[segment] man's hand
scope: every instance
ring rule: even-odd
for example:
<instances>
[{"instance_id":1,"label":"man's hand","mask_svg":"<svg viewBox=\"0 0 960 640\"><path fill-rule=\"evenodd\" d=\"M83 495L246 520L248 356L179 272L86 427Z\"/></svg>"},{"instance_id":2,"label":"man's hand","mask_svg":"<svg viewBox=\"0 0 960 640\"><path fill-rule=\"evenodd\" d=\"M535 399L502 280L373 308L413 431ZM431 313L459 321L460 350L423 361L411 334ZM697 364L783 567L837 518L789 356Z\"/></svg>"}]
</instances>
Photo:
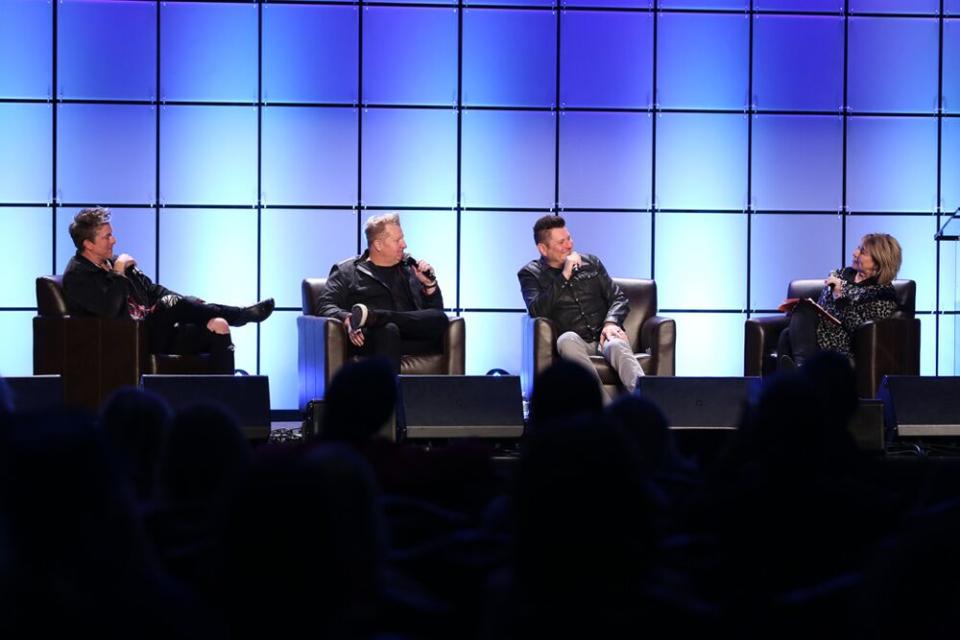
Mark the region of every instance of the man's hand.
<instances>
[{"instance_id":1,"label":"man's hand","mask_svg":"<svg viewBox=\"0 0 960 640\"><path fill-rule=\"evenodd\" d=\"M128 254L124 253L116 258L113 265L113 270L120 275L124 275L127 268L137 265L136 260Z\"/></svg>"},{"instance_id":2,"label":"man's hand","mask_svg":"<svg viewBox=\"0 0 960 640\"><path fill-rule=\"evenodd\" d=\"M565 259L562 274L565 279L569 280L572 276L575 270L581 266L582 262L580 254L575 251L572 251Z\"/></svg>"},{"instance_id":3,"label":"man's hand","mask_svg":"<svg viewBox=\"0 0 960 640\"><path fill-rule=\"evenodd\" d=\"M364 344L364 339L365 337L361 329L353 329L351 325L351 318L348 316L343 322L347 336L351 343L358 347L362 347Z\"/></svg>"},{"instance_id":4,"label":"man's hand","mask_svg":"<svg viewBox=\"0 0 960 640\"><path fill-rule=\"evenodd\" d=\"M436 286L436 275L433 271L433 266L424 260L419 260L415 269L414 273L417 278L425 288ZM432 272L434 276L433 280L425 275L428 272Z\"/></svg>"},{"instance_id":5,"label":"man's hand","mask_svg":"<svg viewBox=\"0 0 960 640\"><path fill-rule=\"evenodd\" d=\"M621 327L613 323L606 323L601 331L600 340L600 344L601 348L609 339L621 339L627 342L627 336Z\"/></svg>"}]
</instances>

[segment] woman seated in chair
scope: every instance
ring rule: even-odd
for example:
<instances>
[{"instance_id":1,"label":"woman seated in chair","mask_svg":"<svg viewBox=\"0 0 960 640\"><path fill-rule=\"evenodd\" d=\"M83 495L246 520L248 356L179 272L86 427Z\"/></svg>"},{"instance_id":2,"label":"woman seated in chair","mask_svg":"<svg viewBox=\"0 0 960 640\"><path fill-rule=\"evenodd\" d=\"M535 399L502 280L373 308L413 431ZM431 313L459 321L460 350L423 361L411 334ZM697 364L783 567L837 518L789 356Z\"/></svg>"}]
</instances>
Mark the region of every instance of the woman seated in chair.
<instances>
[{"instance_id":1,"label":"woman seated in chair","mask_svg":"<svg viewBox=\"0 0 960 640\"><path fill-rule=\"evenodd\" d=\"M891 235L874 233L865 235L853 253L851 266L830 273L817 302L829 314L839 320L839 324L818 311L813 305L798 304L794 307L788 328L781 333L778 344L781 368L793 368L821 349L842 353L852 360L851 338L856 329L865 323L890 317L898 310L897 296L892 283L901 266L902 252L899 242Z\"/></svg>"}]
</instances>

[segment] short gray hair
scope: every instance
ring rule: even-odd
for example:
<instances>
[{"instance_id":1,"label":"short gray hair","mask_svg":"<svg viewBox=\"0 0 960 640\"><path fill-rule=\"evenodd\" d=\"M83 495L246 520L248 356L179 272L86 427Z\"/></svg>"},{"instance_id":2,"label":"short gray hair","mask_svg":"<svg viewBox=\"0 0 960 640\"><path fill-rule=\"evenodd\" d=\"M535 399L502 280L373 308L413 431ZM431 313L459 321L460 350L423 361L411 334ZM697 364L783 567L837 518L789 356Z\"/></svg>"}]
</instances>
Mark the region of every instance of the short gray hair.
<instances>
[{"instance_id":1,"label":"short gray hair","mask_svg":"<svg viewBox=\"0 0 960 640\"><path fill-rule=\"evenodd\" d=\"M386 226L391 224L400 225L400 217L398 213L394 212L385 214L371 216L366 222L365 231L368 247L384 233Z\"/></svg>"}]
</instances>

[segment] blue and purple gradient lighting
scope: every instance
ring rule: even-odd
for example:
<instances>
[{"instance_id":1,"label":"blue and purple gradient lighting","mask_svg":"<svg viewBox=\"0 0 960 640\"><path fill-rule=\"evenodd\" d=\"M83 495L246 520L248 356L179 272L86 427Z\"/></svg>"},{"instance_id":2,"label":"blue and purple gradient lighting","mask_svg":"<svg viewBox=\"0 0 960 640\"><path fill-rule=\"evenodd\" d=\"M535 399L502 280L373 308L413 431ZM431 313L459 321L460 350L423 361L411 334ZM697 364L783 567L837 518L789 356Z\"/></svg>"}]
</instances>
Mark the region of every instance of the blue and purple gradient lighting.
<instances>
[{"instance_id":1,"label":"blue and purple gradient lighting","mask_svg":"<svg viewBox=\"0 0 960 640\"><path fill-rule=\"evenodd\" d=\"M752 189L752 205L755 209L840 211L842 203L842 159L843 123L839 116L802 115L798 116L760 115L753 118Z\"/></svg>"},{"instance_id":2,"label":"blue and purple gradient lighting","mask_svg":"<svg viewBox=\"0 0 960 640\"><path fill-rule=\"evenodd\" d=\"M161 3L161 44L163 52L160 89L161 98L166 101L218 101L251 103L257 101L258 37L257 4L185 3Z\"/></svg>"},{"instance_id":3,"label":"blue and purple gradient lighting","mask_svg":"<svg viewBox=\"0 0 960 640\"><path fill-rule=\"evenodd\" d=\"M934 211L936 203L936 165L937 124L934 118L851 117L848 121L847 166L847 208L852 211Z\"/></svg>"},{"instance_id":4,"label":"blue and purple gradient lighting","mask_svg":"<svg viewBox=\"0 0 960 640\"><path fill-rule=\"evenodd\" d=\"M0 96L15 98L50 98L52 94L52 31L49 27L52 23L52 1L40 2L33 0L6 0L0 7Z\"/></svg>"},{"instance_id":5,"label":"blue and purple gradient lighting","mask_svg":"<svg viewBox=\"0 0 960 640\"><path fill-rule=\"evenodd\" d=\"M156 200L156 105L61 104L58 108L57 166L57 186L58 200L69 202L99 202L153 204Z\"/></svg>"},{"instance_id":6,"label":"blue and purple gradient lighting","mask_svg":"<svg viewBox=\"0 0 960 640\"><path fill-rule=\"evenodd\" d=\"M843 19L839 17L760 15L755 18L753 66L754 70L753 89L755 107L762 109L819 110L839 112L843 102Z\"/></svg>"},{"instance_id":7,"label":"blue and purple gradient lighting","mask_svg":"<svg viewBox=\"0 0 960 640\"><path fill-rule=\"evenodd\" d=\"M653 18L651 14L577 11L566 11L561 14L561 67L560 100L562 107L622 107L649 108L652 103Z\"/></svg>"},{"instance_id":8,"label":"blue and purple gradient lighting","mask_svg":"<svg viewBox=\"0 0 960 640\"><path fill-rule=\"evenodd\" d=\"M257 199L257 109L252 107L210 106L169 106L161 108L161 138L160 197L161 203L232 204L255 204Z\"/></svg>"},{"instance_id":9,"label":"blue and purple gradient lighting","mask_svg":"<svg viewBox=\"0 0 960 640\"><path fill-rule=\"evenodd\" d=\"M39 276L50 274L53 256L50 241L53 223L50 209L41 207L33 208L16 208L0 207L0 228L7 229L7 233L0 234L0 253L13 265L17 266L18 277L6 280L0 291L0 307L31 307L36 304L35 278Z\"/></svg>"},{"instance_id":10,"label":"blue and purple gradient lighting","mask_svg":"<svg viewBox=\"0 0 960 640\"><path fill-rule=\"evenodd\" d=\"M150 100L156 98L156 3L119 1L111 2L80 0L58 0L60 4L58 15L58 95L63 98L104 99L129 99Z\"/></svg>"},{"instance_id":11,"label":"blue and purple gradient lighting","mask_svg":"<svg viewBox=\"0 0 960 640\"><path fill-rule=\"evenodd\" d=\"M18 203L50 203L52 194L52 156L50 152L52 141L52 121L51 106L44 104L14 104L0 104L0 192L0 201Z\"/></svg>"},{"instance_id":12,"label":"blue and purple gradient lighting","mask_svg":"<svg viewBox=\"0 0 960 640\"><path fill-rule=\"evenodd\" d=\"M458 11L450 8L412 8L370 7L364 9L363 99L366 104L388 104L457 105L457 93Z\"/></svg>"},{"instance_id":13,"label":"blue and purple gradient lighting","mask_svg":"<svg viewBox=\"0 0 960 640\"><path fill-rule=\"evenodd\" d=\"M651 203L652 163L651 159L652 115L644 113L610 113L562 112L560 139L560 191L559 202L561 207L638 208L649 208Z\"/></svg>"},{"instance_id":14,"label":"blue and purple gradient lighting","mask_svg":"<svg viewBox=\"0 0 960 640\"><path fill-rule=\"evenodd\" d=\"M556 106L556 13L546 11L465 10L463 17L463 51L462 80L463 100L466 105L504 106Z\"/></svg>"},{"instance_id":15,"label":"blue and purple gradient lighting","mask_svg":"<svg viewBox=\"0 0 960 640\"><path fill-rule=\"evenodd\" d=\"M362 202L366 205L407 206L454 206L456 197L456 112L452 110L367 109L363 111L362 184Z\"/></svg>"},{"instance_id":16,"label":"blue and purple gradient lighting","mask_svg":"<svg viewBox=\"0 0 960 640\"><path fill-rule=\"evenodd\" d=\"M960 20L945 20L943 26L943 72L942 76L943 108L944 112L952 114L960 114Z\"/></svg>"},{"instance_id":17,"label":"blue and purple gradient lighting","mask_svg":"<svg viewBox=\"0 0 960 640\"><path fill-rule=\"evenodd\" d=\"M614 277L639 278L649 278L652 270L652 230L651 213L594 212L564 212L562 214L567 223L567 227L573 237L575 248L579 251L598 255L610 275Z\"/></svg>"},{"instance_id":18,"label":"blue and purple gradient lighting","mask_svg":"<svg viewBox=\"0 0 960 640\"><path fill-rule=\"evenodd\" d=\"M848 100L850 108L857 112L884 112L935 113L937 107L938 77L938 25L935 19L864 18L849 18L849 33Z\"/></svg>"},{"instance_id":19,"label":"blue and purple gradient lighting","mask_svg":"<svg viewBox=\"0 0 960 640\"><path fill-rule=\"evenodd\" d=\"M261 162L262 202L267 205L352 205L357 200L357 138L358 116L356 109L348 108L265 107L262 111L261 138Z\"/></svg>"},{"instance_id":20,"label":"blue and purple gradient lighting","mask_svg":"<svg viewBox=\"0 0 960 640\"><path fill-rule=\"evenodd\" d=\"M356 104L358 99L358 50L359 11L358 7L281 5L264 4L263 9L263 97L266 102L307 102Z\"/></svg>"},{"instance_id":21,"label":"blue and purple gradient lighting","mask_svg":"<svg viewBox=\"0 0 960 640\"><path fill-rule=\"evenodd\" d=\"M743 15L707 14L681 14L663 13L658 16L657 101L664 108L725 109L744 110L748 101L749 19Z\"/></svg>"},{"instance_id":22,"label":"blue and purple gradient lighting","mask_svg":"<svg viewBox=\"0 0 960 640\"><path fill-rule=\"evenodd\" d=\"M951 212L960 207L960 119L951 119L943 119L942 126L942 152L941 175L941 210L945 212Z\"/></svg>"}]
</instances>

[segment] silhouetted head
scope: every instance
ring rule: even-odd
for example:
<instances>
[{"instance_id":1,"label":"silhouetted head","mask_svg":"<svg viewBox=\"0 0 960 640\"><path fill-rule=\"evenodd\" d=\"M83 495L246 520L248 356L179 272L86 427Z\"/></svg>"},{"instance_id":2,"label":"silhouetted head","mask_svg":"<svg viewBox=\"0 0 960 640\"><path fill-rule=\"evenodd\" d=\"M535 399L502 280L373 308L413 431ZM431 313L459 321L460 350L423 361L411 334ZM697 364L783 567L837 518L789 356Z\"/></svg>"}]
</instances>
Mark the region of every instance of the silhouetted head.
<instances>
[{"instance_id":1,"label":"silhouetted head","mask_svg":"<svg viewBox=\"0 0 960 640\"><path fill-rule=\"evenodd\" d=\"M116 456L120 471L130 482L139 500L147 500L153 497L157 470L161 453L170 424L172 413L166 401L154 393L133 388L123 388L111 395L105 404L100 416L100 424Z\"/></svg>"},{"instance_id":2,"label":"silhouetted head","mask_svg":"<svg viewBox=\"0 0 960 640\"><path fill-rule=\"evenodd\" d=\"M660 408L648 399L632 394L626 394L620 396L606 408L605 412L608 418L616 424L636 443L638 454L645 468L649 471L654 471L660 468L673 453L672 440L667 420Z\"/></svg>"},{"instance_id":3,"label":"silhouetted head","mask_svg":"<svg viewBox=\"0 0 960 640\"><path fill-rule=\"evenodd\" d=\"M580 414L601 412L603 406L602 393L595 377L580 365L561 359L556 362L539 374L535 379L530 410L532 423L541 425L556 419L569 418Z\"/></svg>"},{"instance_id":4,"label":"silhouetted head","mask_svg":"<svg viewBox=\"0 0 960 640\"><path fill-rule=\"evenodd\" d=\"M353 442L363 441L377 433L389 419L395 408L397 399L397 381L390 360L380 357L373 357L345 364L334 377L325 394L323 433L325 439Z\"/></svg>"}]
</instances>

